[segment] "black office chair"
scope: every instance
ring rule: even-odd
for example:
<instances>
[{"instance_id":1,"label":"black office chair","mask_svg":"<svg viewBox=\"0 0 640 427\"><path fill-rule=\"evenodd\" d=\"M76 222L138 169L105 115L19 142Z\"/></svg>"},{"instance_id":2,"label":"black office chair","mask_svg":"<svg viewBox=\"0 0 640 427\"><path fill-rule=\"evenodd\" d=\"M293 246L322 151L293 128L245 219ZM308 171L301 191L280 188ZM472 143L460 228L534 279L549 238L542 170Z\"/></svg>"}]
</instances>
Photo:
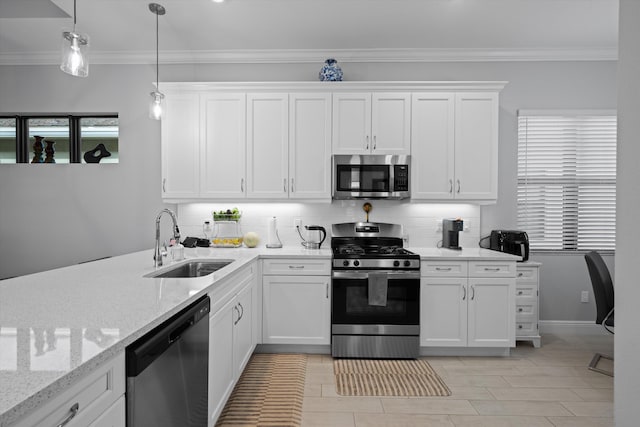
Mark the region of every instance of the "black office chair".
<instances>
[{"instance_id":1,"label":"black office chair","mask_svg":"<svg viewBox=\"0 0 640 427\"><path fill-rule=\"evenodd\" d=\"M614 290L613 283L608 268L599 253L593 251L585 254L585 258L592 284L597 311L596 323L601 324L607 332L614 334L614 294ZM612 372L597 368L597 365L601 358L613 360L611 356L605 355L597 352L592 359L588 367L591 370L611 376L613 376Z\"/></svg>"}]
</instances>

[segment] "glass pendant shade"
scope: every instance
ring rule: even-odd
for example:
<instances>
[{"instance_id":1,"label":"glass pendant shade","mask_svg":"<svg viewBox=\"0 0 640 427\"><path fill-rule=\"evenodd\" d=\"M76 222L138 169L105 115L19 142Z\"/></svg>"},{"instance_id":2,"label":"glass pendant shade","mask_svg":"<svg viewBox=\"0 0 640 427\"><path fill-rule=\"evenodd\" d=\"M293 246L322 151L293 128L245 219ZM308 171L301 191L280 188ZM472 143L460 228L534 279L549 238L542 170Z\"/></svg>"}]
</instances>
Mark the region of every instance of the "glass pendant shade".
<instances>
[{"instance_id":1,"label":"glass pendant shade","mask_svg":"<svg viewBox=\"0 0 640 427\"><path fill-rule=\"evenodd\" d=\"M149 117L156 120L160 120L162 115L162 102L164 95L158 91L150 92L150 100Z\"/></svg>"},{"instance_id":2,"label":"glass pendant shade","mask_svg":"<svg viewBox=\"0 0 640 427\"><path fill-rule=\"evenodd\" d=\"M62 61L60 67L61 70L71 75L81 77L87 77L88 75L89 63L87 57L89 46L89 39L88 35L79 33L75 31L67 31L63 32L62 47Z\"/></svg>"}]
</instances>

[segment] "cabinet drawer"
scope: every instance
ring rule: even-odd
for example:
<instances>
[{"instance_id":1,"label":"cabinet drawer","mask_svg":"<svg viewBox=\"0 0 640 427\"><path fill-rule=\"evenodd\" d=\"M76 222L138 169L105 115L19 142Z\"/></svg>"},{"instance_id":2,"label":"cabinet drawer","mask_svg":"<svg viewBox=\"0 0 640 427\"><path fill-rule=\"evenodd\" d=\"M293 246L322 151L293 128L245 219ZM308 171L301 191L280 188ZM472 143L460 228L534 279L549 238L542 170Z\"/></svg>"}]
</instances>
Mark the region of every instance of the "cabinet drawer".
<instances>
[{"instance_id":1,"label":"cabinet drawer","mask_svg":"<svg viewBox=\"0 0 640 427\"><path fill-rule=\"evenodd\" d=\"M516 278L517 282L536 282L537 284L538 278L538 268L534 267L522 267L518 266L517 269Z\"/></svg>"},{"instance_id":2,"label":"cabinet drawer","mask_svg":"<svg viewBox=\"0 0 640 427\"><path fill-rule=\"evenodd\" d=\"M517 284L516 287L516 302L521 298L532 298L537 299L538 296L537 291L537 285L527 285Z\"/></svg>"},{"instance_id":3,"label":"cabinet drawer","mask_svg":"<svg viewBox=\"0 0 640 427\"><path fill-rule=\"evenodd\" d=\"M516 265L515 261L510 262L508 261L469 261L469 277L515 277L516 273Z\"/></svg>"},{"instance_id":4,"label":"cabinet drawer","mask_svg":"<svg viewBox=\"0 0 640 427\"><path fill-rule=\"evenodd\" d=\"M465 261L434 261L430 260L421 262L421 275L428 277L467 277L468 263Z\"/></svg>"},{"instance_id":5,"label":"cabinet drawer","mask_svg":"<svg viewBox=\"0 0 640 427\"><path fill-rule=\"evenodd\" d=\"M68 419L67 427L77 427L89 425L112 406L125 392L125 362L124 351L112 360L99 367L52 399L18 422L15 427L38 426L56 426Z\"/></svg>"},{"instance_id":6,"label":"cabinet drawer","mask_svg":"<svg viewBox=\"0 0 640 427\"><path fill-rule=\"evenodd\" d=\"M265 259L263 262L263 275L331 275L331 261L328 259Z\"/></svg>"},{"instance_id":7,"label":"cabinet drawer","mask_svg":"<svg viewBox=\"0 0 640 427\"><path fill-rule=\"evenodd\" d=\"M537 303L533 302L528 303L526 302L522 302L518 301L516 305L516 319L521 318L524 316L532 316L536 314L537 310Z\"/></svg>"},{"instance_id":8,"label":"cabinet drawer","mask_svg":"<svg viewBox=\"0 0 640 427\"><path fill-rule=\"evenodd\" d=\"M538 333L537 327L537 323L532 320L530 321L516 321L516 337L523 336L528 336L537 335Z\"/></svg>"}]
</instances>

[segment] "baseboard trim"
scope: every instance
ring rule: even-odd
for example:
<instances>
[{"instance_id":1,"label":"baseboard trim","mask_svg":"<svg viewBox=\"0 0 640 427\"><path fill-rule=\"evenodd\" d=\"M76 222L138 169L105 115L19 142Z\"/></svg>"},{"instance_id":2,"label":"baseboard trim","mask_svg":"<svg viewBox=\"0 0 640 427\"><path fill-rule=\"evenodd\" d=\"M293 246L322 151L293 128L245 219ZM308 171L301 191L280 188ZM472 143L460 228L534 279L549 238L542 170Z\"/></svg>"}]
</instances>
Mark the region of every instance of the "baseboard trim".
<instances>
[{"instance_id":1,"label":"baseboard trim","mask_svg":"<svg viewBox=\"0 0 640 427\"><path fill-rule=\"evenodd\" d=\"M545 334L565 335L609 335L601 325L597 324L593 321L571 321L549 320L544 321L539 321L539 328L541 336Z\"/></svg>"}]
</instances>

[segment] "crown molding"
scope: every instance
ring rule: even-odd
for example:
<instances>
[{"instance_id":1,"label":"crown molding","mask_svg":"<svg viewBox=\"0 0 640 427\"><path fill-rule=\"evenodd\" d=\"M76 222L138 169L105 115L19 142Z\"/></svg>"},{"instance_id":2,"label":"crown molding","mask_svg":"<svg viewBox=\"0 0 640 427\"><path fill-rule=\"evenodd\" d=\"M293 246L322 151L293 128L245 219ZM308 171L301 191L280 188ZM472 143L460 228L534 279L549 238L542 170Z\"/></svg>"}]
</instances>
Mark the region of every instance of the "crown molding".
<instances>
[{"instance_id":1,"label":"crown molding","mask_svg":"<svg viewBox=\"0 0 640 427\"><path fill-rule=\"evenodd\" d=\"M501 62L524 61L616 61L619 55L615 46L601 48L511 49L447 49L443 48L431 49L404 48L396 49L291 49L235 50L181 51L160 51L160 64L238 64L269 63L273 64L286 63L318 63L329 57L335 58L341 63L382 63L386 62L401 63L444 62ZM148 51L122 52L92 51L90 55L91 64L155 64L155 52ZM0 53L0 65L43 65L58 64L60 54L51 52L35 52L33 53Z\"/></svg>"}]
</instances>

